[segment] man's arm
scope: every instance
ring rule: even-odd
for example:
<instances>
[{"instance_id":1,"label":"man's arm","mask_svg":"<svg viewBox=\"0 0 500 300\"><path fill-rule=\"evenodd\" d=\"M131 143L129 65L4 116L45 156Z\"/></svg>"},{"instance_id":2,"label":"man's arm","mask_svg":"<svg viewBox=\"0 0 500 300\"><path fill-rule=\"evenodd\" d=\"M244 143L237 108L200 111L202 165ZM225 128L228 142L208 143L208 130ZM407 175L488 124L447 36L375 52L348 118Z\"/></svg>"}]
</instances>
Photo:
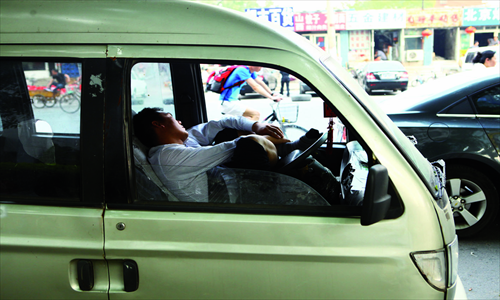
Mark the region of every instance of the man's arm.
<instances>
[{"instance_id":1,"label":"man's arm","mask_svg":"<svg viewBox=\"0 0 500 300\"><path fill-rule=\"evenodd\" d=\"M199 124L188 129L189 135L186 145L191 146L195 146L191 143L196 142L201 146L211 145L216 135L221 131L226 128L230 128L243 131L252 131L252 127L255 122L241 116L231 116L229 115L218 121L211 121L207 123Z\"/></svg>"},{"instance_id":2,"label":"man's arm","mask_svg":"<svg viewBox=\"0 0 500 300\"><path fill-rule=\"evenodd\" d=\"M204 172L212 168L220 165L230 160L236 146L236 141L229 141L214 146L198 147L186 147L181 145L169 146L157 149L158 153L150 153L149 162L153 165L159 165L164 170L166 178L172 178L183 179L192 177Z\"/></svg>"},{"instance_id":3,"label":"man's arm","mask_svg":"<svg viewBox=\"0 0 500 300\"><path fill-rule=\"evenodd\" d=\"M256 92L260 94L265 97L274 101L280 101L282 98L279 96L274 96L273 97L272 92L266 84L259 78L255 79L255 80L252 78L248 78L246 81L249 86Z\"/></svg>"},{"instance_id":4,"label":"man's arm","mask_svg":"<svg viewBox=\"0 0 500 300\"><path fill-rule=\"evenodd\" d=\"M253 132L262 135L270 135L276 138L282 138L284 135L280 128L274 125L256 122L241 116L227 116L218 121L212 121L194 126L188 130L189 134L188 140L186 141L186 145L191 146L196 146L196 143L201 146L211 145L217 133L226 128L230 128L242 131Z\"/></svg>"}]
</instances>

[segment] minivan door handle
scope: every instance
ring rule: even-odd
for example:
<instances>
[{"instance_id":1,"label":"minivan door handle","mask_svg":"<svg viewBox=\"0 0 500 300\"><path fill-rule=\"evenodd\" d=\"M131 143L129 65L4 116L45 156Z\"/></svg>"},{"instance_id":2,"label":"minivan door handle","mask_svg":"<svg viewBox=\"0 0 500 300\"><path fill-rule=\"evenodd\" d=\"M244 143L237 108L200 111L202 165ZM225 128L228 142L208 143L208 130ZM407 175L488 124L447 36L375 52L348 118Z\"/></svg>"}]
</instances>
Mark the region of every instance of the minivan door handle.
<instances>
[{"instance_id":1,"label":"minivan door handle","mask_svg":"<svg viewBox=\"0 0 500 300\"><path fill-rule=\"evenodd\" d=\"M124 290L127 292L132 292L138 289L139 285L139 276L138 267L136 262L132 260L124 260L123 263L123 270Z\"/></svg>"},{"instance_id":2,"label":"minivan door handle","mask_svg":"<svg viewBox=\"0 0 500 300\"><path fill-rule=\"evenodd\" d=\"M89 291L93 289L94 285L94 275L93 264L91 260L79 260L77 263L77 277L79 286L82 291Z\"/></svg>"}]
</instances>

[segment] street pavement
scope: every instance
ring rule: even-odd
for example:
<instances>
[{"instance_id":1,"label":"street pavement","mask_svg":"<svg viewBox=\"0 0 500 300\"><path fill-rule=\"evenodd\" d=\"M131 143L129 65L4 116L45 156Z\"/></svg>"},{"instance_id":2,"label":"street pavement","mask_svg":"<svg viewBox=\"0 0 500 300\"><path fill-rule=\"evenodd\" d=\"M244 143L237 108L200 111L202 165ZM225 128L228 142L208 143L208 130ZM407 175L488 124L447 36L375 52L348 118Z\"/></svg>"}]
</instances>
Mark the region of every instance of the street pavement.
<instances>
[{"instance_id":1,"label":"street pavement","mask_svg":"<svg viewBox=\"0 0 500 300\"><path fill-rule=\"evenodd\" d=\"M465 239L459 239L459 260L458 273L464 285L468 299L476 299L480 300L491 299L500 300L500 296L500 222L498 217L496 223L476 237Z\"/></svg>"}]
</instances>

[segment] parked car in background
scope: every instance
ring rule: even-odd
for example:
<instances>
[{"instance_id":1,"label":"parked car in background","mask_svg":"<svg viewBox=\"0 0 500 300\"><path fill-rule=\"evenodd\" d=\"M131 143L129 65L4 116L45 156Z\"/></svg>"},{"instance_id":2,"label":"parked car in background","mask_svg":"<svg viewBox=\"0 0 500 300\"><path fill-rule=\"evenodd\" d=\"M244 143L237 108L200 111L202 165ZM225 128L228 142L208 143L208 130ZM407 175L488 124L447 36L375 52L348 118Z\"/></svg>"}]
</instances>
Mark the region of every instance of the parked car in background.
<instances>
[{"instance_id":1,"label":"parked car in background","mask_svg":"<svg viewBox=\"0 0 500 300\"><path fill-rule=\"evenodd\" d=\"M447 189L453 209L457 233L461 236L472 236L490 224L498 213L499 208L500 176L500 85L499 70L494 67L487 70L465 72L441 78L410 90L379 103L389 116L406 135L415 137L417 142L416 146L428 160L432 161L442 158L446 161Z\"/></svg>"},{"instance_id":2,"label":"parked car in background","mask_svg":"<svg viewBox=\"0 0 500 300\"><path fill-rule=\"evenodd\" d=\"M482 52L487 50L491 50L496 52L497 54L497 58L499 58L500 54L500 47L499 45L495 45L493 46L487 46L483 47L469 48L463 57L462 56L459 62L460 62L462 71L467 71L472 70L473 64L473 60L477 53L478 52Z\"/></svg>"},{"instance_id":3,"label":"parked car in background","mask_svg":"<svg viewBox=\"0 0 500 300\"><path fill-rule=\"evenodd\" d=\"M408 86L408 74L404 66L398 61L374 61L368 63L356 74L352 74L354 78L358 80L359 84L363 87L368 94L370 94L374 91L405 91Z\"/></svg>"}]
</instances>

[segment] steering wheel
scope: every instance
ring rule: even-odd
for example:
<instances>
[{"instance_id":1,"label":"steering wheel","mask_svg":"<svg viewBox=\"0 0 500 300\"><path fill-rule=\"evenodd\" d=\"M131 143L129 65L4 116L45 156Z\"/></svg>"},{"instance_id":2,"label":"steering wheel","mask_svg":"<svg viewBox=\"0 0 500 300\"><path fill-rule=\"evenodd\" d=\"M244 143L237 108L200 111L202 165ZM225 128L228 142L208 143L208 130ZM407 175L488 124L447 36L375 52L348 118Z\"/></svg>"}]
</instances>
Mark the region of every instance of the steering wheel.
<instances>
[{"instance_id":1,"label":"steering wheel","mask_svg":"<svg viewBox=\"0 0 500 300\"><path fill-rule=\"evenodd\" d=\"M300 166L303 161L310 155L320 147L326 140L328 135L328 131L327 131L304 151L297 149L293 151L286 156L282 158L278 161L278 173L285 173Z\"/></svg>"}]
</instances>

